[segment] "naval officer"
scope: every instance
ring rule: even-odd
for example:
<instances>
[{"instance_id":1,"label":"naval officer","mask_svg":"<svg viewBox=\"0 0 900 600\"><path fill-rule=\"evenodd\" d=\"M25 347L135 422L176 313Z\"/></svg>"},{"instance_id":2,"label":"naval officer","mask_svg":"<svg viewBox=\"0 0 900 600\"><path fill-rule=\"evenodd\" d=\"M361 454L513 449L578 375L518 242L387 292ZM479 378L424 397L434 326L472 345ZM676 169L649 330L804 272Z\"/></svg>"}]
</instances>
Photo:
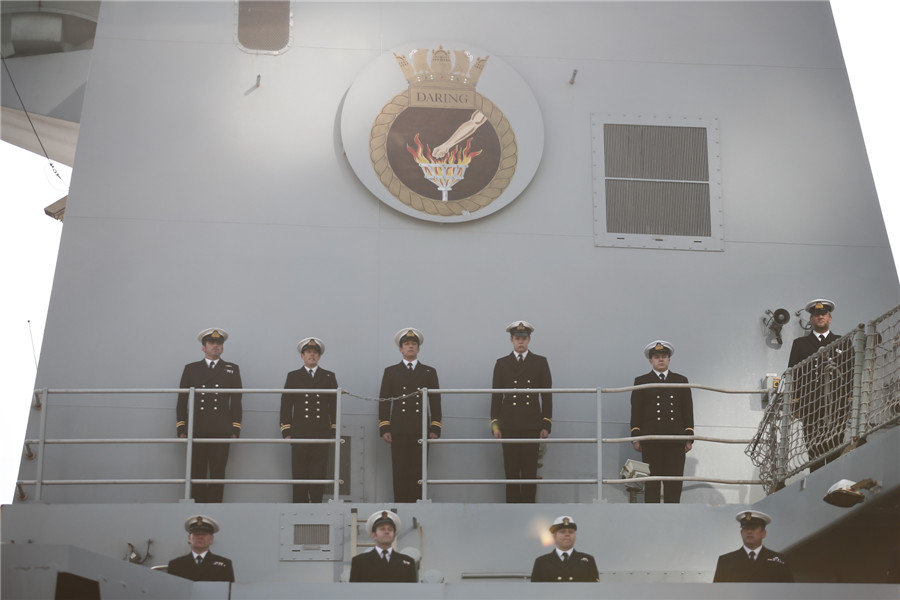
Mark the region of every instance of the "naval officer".
<instances>
[{"instance_id":1,"label":"naval officer","mask_svg":"<svg viewBox=\"0 0 900 600\"><path fill-rule=\"evenodd\" d=\"M422 428L422 394L415 391L422 388L439 389L438 375L434 368L420 362L417 357L424 338L422 332L414 328L403 328L395 334L394 340L402 356L402 360L397 364L385 368L380 389L379 418L379 431L382 438L391 445L394 501L399 502L414 502L421 497L422 450L420 444ZM440 395L429 392L428 439L437 439L441 436L442 419Z\"/></svg>"},{"instance_id":2,"label":"naval officer","mask_svg":"<svg viewBox=\"0 0 900 600\"><path fill-rule=\"evenodd\" d=\"M549 529L554 538L555 546L554 550L547 554L540 556L535 560L531 576L531 582L594 582L599 581L599 574L594 557L574 549L577 525L571 516L559 516L553 523Z\"/></svg>"},{"instance_id":3,"label":"naval officer","mask_svg":"<svg viewBox=\"0 0 900 600\"><path fill-rule=\"evenodd\" d=\"M234 582L233 566L230 559L211 553L209 549L214 540L214 534L218 532L220 528L217 522L211 518L203 515L197 515L189 518L185 523L185 529L188 533L188 542L191 547L190 553L172 560L168 563L167 573L195 581L219 581Z\"/></svg>"},{"instance_id":4,"label":"naval officer","mask_svg":"<svg viewBox=\"0 0 900 600\"><path fill-rule=\"evenodd\" d=\"M811 463L810 472L817 470L826 464L825 455L843 442L844 432L849 415L852 392L850 388L852 381L852 353L842 353L838 350L830 358L814 359L795 372L792 383L793 389L794 416L799 418L802 424L809 459ZM795 339L792 344L788 367L793 367L841 337L830 330L835 303L825 299L814 299L805 306L812 329L809 334ZM829 463L838 457L831 457Z\"/></svg>"},{"instance_id":5,"label":"naval officer","mask_svg":"<svg viewBox=\"0 0 900 600\"><path fill-rule=\"evenodd\" d=\"M334 394L305 393L301 394L283 394L281 400L280 423L283 438L334 439L336 431L336 398ZM298 342L297 349L303 361L303 367L288 373L284 389L312 389L333 390L338 388L335 374L319 366L319 361L325 350L324 342L320 338L308 337ZM329 446L324 444L291 444L292 479L325 479ZM294 484L293 489L293 503L322 503L324 486L320 484Z\"/></svg>"},{"instance_id":6,"label":"naval officer","mask_svg":"<svg viewBox=\"0 0 900 600\"><path fill-rule=\"evenodd\" d=\"M392 511L382 510L374 513L367 519L366 528L376 546L370 551L364 552L353 557L351 563L350 582L383 582L387 583L404 582L417 582L417 567L413 558L395 551L393 547L400 524L400 518Z\"/></svg>"},{"instance_id":7,"label":"naval officer","mask_svg":"<svg viewBox=\"0 0 900 600\"><path fill-rule=\"evenodd\" d=\"M736 514L736 519L740 524L743 546L736 551L719 556L713 582L778 582L787 583L795 581L783 555L762 546L762 542L766 535L766 526L772 521L768 514L757 511L744 511Z\"/></svg>"},{"instance_id":8,"label":"naval officer","mask_svg":"<svg viewBox=\"0 0 900 600\"><path fill-rule=\"evenodd\" d=\"M694 435L694 425L691 388L645 388L632 391L631 399L631 436L658 435ZM634 441L633 448L642 453L642 460L650 465L650 476L683 476L686 452L692 449L692 441ZM634 385L657 383L689 383L685 376L669 371L670 358L674 353L674 346L665 340L657 340L644 347L644 353L652 368L650 372L635 378ZM663 500L667 503L679 503L682 491L683 481L666 481L663 487ZM659 503L661 482L645 482L645 503Z\"/></svg>"},{"instance_id":9,"label":"naval officer","mask_svg":"<svg viewBox=\"0 0 900 600\"><path fill-rule=\"evenodd\" d=\"M224 343L228 337L227 332L219 327L202 330L197 336L205 359L185 365L179 388L195 388L193 438L238 438L241 430L242 412L242 394L207 391L211 388L240 389L242 384L238 365L221 359ZM224 479L229 450L229 444L200 444L193 444L191 472L191 479ZM193 484L192 496L196 502L223 502L224 484ZM188 422L188 393L179 393L176 407L176 428L179 437L186 438Z\"/></svg>"},{"instance_id":10,"label":"naval officer","mask_svg":"<svg viewBox=\"0 0 900 600\"><path fill-rule=\"evenodd\" d=\"M548 438L552 424L552 393L493 393L490 414L492 435L497 439ZM496 360L493 374L492 389L515 389L522 388L543 389L552 387L552 379L547 359L529 351L529 344L534 327L526 321L514 321L507 328L513 348L513 352ZM502 443L505 479L537 479L538 443L516 444ZM536 499L536 484L506 484L506 503L534 503Z\"/></svg>"}]
</instances>

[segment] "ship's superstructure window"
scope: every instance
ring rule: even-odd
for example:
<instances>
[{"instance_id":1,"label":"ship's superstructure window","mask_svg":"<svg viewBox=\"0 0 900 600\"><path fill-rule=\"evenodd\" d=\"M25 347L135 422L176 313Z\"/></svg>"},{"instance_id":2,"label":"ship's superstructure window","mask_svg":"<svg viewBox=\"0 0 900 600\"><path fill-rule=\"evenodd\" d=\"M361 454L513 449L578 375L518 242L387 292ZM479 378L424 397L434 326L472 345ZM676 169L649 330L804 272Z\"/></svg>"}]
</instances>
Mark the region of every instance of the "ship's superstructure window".
<instances>
[{"instance_id":1,"label":"ship's superstructure window","mask_svg":"<svg viewBox=\"0 0 900 600\"><path fill-rule=\"evenodd\" d=\"M601 246L709 250L723 250L721 198L718 177L718 152L710 149L718 146L717 127L695 119L645 119L632 117L615 122L610 118L600 120L595 115L592 121L594 178L595 244Z\"/></svg>"},{"instance_id":2,"label":"ship's superstructure window","mask_svg":"<svg viewBox=\"0 0 900 600\"><path fill-rule=\"evenodd\" d=\"M291 3L287 0L237 0L237 12L236 41L243 50L254 53L271 54L277 54L287 49L291 40Z\"/></svg>"}]
</instances>

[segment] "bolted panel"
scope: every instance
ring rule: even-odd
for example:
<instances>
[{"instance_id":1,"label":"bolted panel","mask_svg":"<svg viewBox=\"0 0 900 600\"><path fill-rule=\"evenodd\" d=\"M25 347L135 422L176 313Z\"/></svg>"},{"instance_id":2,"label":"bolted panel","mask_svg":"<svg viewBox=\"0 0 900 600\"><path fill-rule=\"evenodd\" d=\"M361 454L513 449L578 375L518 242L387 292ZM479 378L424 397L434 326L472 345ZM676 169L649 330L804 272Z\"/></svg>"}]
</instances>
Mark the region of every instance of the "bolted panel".
<instances>
[{"instance_id":1,"label":"bolted panel","mask_svg":"<svg viewBox=\"0 0 900 600\"><path fill-rule=\"evenodd\" d=\"M342 530L344 526L344 516L342 511L337 509L324 512L297 507L297 509L281 513L280 518L279 555L280 561L327 561L339 559L343 556L343 543Z\"/></svg>"},{"instance_id":2,"label":"bolted panel","mask_svg":"<svg viewBox=\"0 0 900 600\"><path fill-rule=\"evenodd\" d=\"M718 125L716 120L682 117L607 115L605 119L592 114L592 146L595 246L723 251L724 245L722 205L718 147Z\"/></svg>"}]
</instances>

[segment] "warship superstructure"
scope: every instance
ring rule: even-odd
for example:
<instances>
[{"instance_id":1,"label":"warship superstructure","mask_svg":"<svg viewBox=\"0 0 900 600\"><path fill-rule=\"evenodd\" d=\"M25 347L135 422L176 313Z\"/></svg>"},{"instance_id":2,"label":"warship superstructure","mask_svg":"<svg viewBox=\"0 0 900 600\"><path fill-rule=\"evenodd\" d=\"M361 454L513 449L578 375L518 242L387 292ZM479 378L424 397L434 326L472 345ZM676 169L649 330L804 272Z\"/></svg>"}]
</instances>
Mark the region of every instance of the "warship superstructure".
<instances>
[{"instance_id":1,"label":"warship superstructure","mask_svg":"<svg viewBox=\"0 0 900 600\"><path fill-rule=\"evenodd\" d=\"M6 78L12 77L27 110L77 127L77 152L16 497L2 512L3 598L54 598L59 572L95 583L101 598L341 598L722 597L723 587L711 583L717 556L739 545L734 513L751 506L775 517L766 543L792 559L798 584L732 584L735 597L890 598L898 591L882 578L900 530L896 360L900 290L828 2L216 2L3 2L3 118L23 116ZM854 420L846 454L813 474L798 464L760 467L748 455L780 393L791 340L809 329L803 306L817 296L835 301L834 330L860 339L858 391L866 389L865 373L884 374L863 406L886 405L879 422ZM675 344L672 368L702 387L693 390L696 436L681 504L647 506L622 465L639 457L628 441L632 378L649 370L641 349L656 338ZM555 392L552 436L542 445L536 505L505 505L501 451L489 432L491 369L510 348L506 325L516 318L533 323L532 350L549 358ZM208 326L229 331L223 357L240 365L244 386L242 436L231 446L223 504L194 504L186 477L186 453L195 441L176 438L175 403L182 366L202 357L195 334ZM379 437L377 402L382 370L400 359L393 336L403 326L424 331L421 359L439 371L443 404L442 438L429 444L423 500L393 503L389 447ZM340 442L332 445L326 502L315 505L291 504L290 451L279 430L280 385L300 365L296 342L310 335L326 341L322 365L338 374ZM351 557L369 541L358 520L383 507L395 509L403 522L397 546L416 551L424 584L375 586L345 583ZM579 520L578 547L596 556L602 582L555 589L526 584L532 561L549 543L546 527L562 513ZM187 551L182 522L201 512L223 524L213 550L234 560L236 583L193 583L150 568ZM859 505L842 509L821 500L840 479L877 481Z\"/></svg>"}]
</instances>

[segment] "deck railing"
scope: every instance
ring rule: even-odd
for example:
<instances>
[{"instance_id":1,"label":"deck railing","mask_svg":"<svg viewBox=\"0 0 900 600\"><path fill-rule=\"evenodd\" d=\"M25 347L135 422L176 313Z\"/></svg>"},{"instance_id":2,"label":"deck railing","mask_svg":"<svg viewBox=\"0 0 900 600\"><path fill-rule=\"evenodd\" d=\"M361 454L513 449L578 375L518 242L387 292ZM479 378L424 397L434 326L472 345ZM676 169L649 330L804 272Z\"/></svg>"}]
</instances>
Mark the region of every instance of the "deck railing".
<instances>
[{"instance_id":1,"label":"deck railing","mask_svg":"<svg viewBox=\"0 0 900 600\"><path fill-rule=\"evenodd\" d=\"M422 389L422 406L428 406L428 395L512 393L595 394L597 408L596 437L531 439L457 438L428 439L429 411L422 411L422 499L427 499L430 485L474 485L520 483L548 485L596 485L599 500L603 484L634 484L652 481L698 481L711 483L762 485L769 494L780 488L788 478L854 447L875 431L900 423L900 305L872 322L863 325L783 373L776 390L754 389L726 389L697 384L658 383L616 388L486 389ZM17 481L18 499L27 499L26 485L34 487L34 500L41 501L43 485L122 485L149 484L184 485L184 498L189 500L193 483L253 484L257 485L312 484L332 486L334 498L339 498L342 436L331 439L219 438L194 438L192 426L187 428L187 438L46 438L47 424L51 396L78 394L189 394L189 423L194 423L194 389L166 389L36 389L34 407L41 411L38 439L25 439L25 457L36 461L35 479ZM625 393L637 388L684 387L726 394L769 394L771 398L755 436L750 439L730 439L702 436L650 436L602 438L600 410L605 395ZM596 446L596 477L522 480L494 479L441 479L429 474L427 455L430 445L503 444L591 444ZM759 469L760 479L734 479L690 476L684 477L658 476L607 479L602 476L603 445L648 440L677 440L746 445L745 452ZM296 444L325 444L334 446L334 478L318 480L270 479L190 479L193 446L207 443L291 445ZM183 478L46 479L43 475L46 446L68 444L183 444L186 448ZM245 389L236 390L218 389L218 393L267 394L334 394L336 403L336 431L341 431L342 402L347 390Z\"/></svg>"}]
</instances>

